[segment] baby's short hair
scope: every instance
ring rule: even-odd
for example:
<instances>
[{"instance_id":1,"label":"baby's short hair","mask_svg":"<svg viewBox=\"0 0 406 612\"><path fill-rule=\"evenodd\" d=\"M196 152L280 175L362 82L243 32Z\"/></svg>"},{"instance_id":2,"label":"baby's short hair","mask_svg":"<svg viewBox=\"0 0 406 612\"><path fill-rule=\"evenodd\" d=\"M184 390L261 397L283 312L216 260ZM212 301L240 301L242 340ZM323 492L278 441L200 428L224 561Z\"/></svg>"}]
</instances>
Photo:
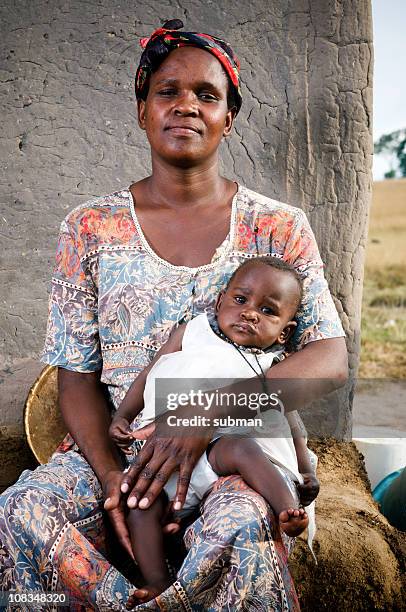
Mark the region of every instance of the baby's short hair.
<instances>
[{"instance_id":1,"label":"baby's short hair","mask_svg":"<svg viewBox=\"0 0 406 612\"><path fill-rule=\"evenodd\" d=\"M248 266L253 264L261 264L269 266L276 269L285 271L291 274L297 282L298 290L298 300L297 309L300 305L303 297L303 284L302 279L297 271L293 266L282 259L272 256L266 256L262 257L254 257L246 260L233 272L226 286L226 291L230 284L238 272Z\"/></svg>"}]
</instances>

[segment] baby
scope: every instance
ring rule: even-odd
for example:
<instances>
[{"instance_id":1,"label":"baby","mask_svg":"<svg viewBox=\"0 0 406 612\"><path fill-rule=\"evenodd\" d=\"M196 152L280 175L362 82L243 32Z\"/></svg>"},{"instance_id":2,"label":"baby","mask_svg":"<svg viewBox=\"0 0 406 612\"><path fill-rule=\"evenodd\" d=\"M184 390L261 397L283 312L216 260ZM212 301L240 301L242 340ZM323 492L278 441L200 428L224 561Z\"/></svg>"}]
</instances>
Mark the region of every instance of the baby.
<instances>
[{"instance_id":1,"label":"baby","mask_svg":"<svg viewBox=\"0 0 406 612\"><path fill-rule=\"evenodd\" d=\"M137 436L137 431L131 431L130 423L140 413L139 429L155 420L155 380L163 378L207 378L248 379L257 375L265 381L265 372L279 356L291 337L297 325L294 319L302 297L302 286L300 278L292 266L276 258L255 258L244 263L234 272L225 290L219 294L216 306L216 321L211 324L204 313L178 328L150 364L135 380L113 418L110 428L110 436L125 452ZM289 486L286 473L295 481L303 504L309 505L317 495L319 488L303 434L291 429L284 415L278 410L270 409L260 415L265 423L271 424L272 437L230 437L230 430L217 428L213 441L194 469L183 509L183 515L192 512L219 476L239 474L246 483L265 498L278 516L280 529L290 536L298 536L309 524L308 515L299 504L297 492ZM128 524L134 553L147 585L135 592L131 602L146 602L167 588L171 582L164 557L162 522L168 499L173 500L176 494L177 475L173 474L164 488L165 492L148 509L129 509ZM179 510L179 504L175 498L174 509Z\"/></svg>"}]
</instances>

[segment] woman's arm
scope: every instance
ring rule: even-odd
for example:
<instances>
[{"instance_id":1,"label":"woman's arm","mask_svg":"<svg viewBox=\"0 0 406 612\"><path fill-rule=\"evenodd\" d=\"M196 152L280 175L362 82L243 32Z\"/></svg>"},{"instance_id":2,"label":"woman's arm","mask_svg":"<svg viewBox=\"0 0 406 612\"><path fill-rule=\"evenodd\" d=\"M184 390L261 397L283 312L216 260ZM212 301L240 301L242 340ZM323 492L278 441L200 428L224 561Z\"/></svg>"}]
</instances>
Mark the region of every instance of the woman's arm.
<instances>
[{"instance_id":1,"label":"woman's arm","mask_svg":"<svg viewBox=\"0 0 406 612\"><path fill-rule=\"evenodd\" d=\"M122 469L122 463L114 445L108 436L108 428L111 419L110 412L100 381L100 372L86 373L79 373L58 367L58 389L60 409L68 430L79 447L84 456L95 472L101 483L110 470Z\"/></svg>"},{"instance_id":2,"label":"woman's arm","mask_svg":"<svg viewBox=\"0 0 406 612\"><path fill-rule=\"evenodd\" d=\"M337 388L343 386L348 378L348 361L346 345L344 336L313 341L305 345L301 350L289 355L289 357L274 365L267 373L267 378L297 378L326 380L331 381L332 387Z\"/></svg>"},{"instance_id":3,"label":"woman's arm","mask_svg":"<svg viewBox=\"0 0 406 612\"><path fill-rule=\"evenodd\" d=\"M117 449L108 435L108 429L110 422L110 411L100 383L100 372L84 373L76 372L58 367L58 385L59 403L62 415L69 431L98 478L101 484L105 498L110 498L112 507L109 513L110 520L120 542L128 553L133 557L130 539L125 520L124 505L120 501L120 487L123 466Z\"/></svg>"},{"instance_id":4,"label":"woman's arm","mask_svg":"<svg viewBox=\"0 0 406 612\"><path fill-rule=\"evenodd\" d=\"M268 370L267 379L272 385L272 380L277 380L277 387L282 387L283 393L282 399L285 411L289 411L302 408L316 400L320 399L336 389L342 387L348 379L348 359L345 339L341 337L310 342L301 349ZM285 377L290 382L284 382Z\"/></svg>"},{"instance_id":5,"label":"woman's arm","mask_svg":"<svg viewBox=\"0 0 406 612\"><path fill-rule=\"evenodd\" d=\"M285 412L300 409L338 389L346 383L348 376L348 365L345 338L332 338L310 342L303 348L269 369L266 374L268 395L277 394ZM251 378L221 390L224 393L244 394L248 398L250 394L262 393L263 389L259 378ZM238 403L232 407L234 417L247 417L252 416L249 406ZM211 409L211 416L222 418L227 416L230 410L229 403L222 405L218 404ZM267 406L261 406L261 411L276 407L271 401Z\"/></svg>"}]
</instances>

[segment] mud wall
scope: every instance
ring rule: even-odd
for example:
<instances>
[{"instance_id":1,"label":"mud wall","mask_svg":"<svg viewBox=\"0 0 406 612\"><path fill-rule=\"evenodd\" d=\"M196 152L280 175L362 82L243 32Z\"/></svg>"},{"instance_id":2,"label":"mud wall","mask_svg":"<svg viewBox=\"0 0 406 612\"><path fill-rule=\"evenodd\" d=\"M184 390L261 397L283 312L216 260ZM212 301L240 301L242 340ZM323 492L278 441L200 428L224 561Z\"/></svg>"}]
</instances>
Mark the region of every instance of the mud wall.
<instances>
[{"instance_id":1,"label":"mud wall","mask_svg":"<svg viewBox=\"0 0 406 612\"><path fill-rule=\"evenodd\" d=\"M128 0L3 0L0 10L1 36L0 102L2 115L0 156L4 171L1 175L0 255L1 391L0 421L3 434L21 436L23 403L29 386L41 367L37 360L44 336L48 290L59 223L69 209L95 195L112 192L146 175L149 170L148 146L136 123L132 81L140 54L138 40L170 17L180 17L188 28L216 33L232 42L241 60L244 103L232 136L222 148L224 173L253 189L303 208L308 214L320 246L329 282L347 333L352 368L356 368L359 340L363 255L371 184L371 109L372 33L370 0L252 0L242 8L237 0L167 2L160 0L137 4ZM339 436L349 434L351 386L335 401L341 412L336 424Z\"/></svg>"}]
</instances>

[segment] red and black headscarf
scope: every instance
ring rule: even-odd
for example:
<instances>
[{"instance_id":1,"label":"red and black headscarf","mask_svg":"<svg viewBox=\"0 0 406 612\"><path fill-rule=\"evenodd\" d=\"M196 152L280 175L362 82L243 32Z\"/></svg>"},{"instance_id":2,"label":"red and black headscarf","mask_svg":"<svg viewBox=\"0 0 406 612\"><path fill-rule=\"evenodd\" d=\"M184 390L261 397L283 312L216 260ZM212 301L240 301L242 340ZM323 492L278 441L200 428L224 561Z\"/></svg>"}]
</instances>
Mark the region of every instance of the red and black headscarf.
<instances>
[{"instance_id":1,"label":"red and black headscarf","mask_svg":"<svg viewBox=\"0 0 406 612\"><path fill-rule=\"evenodd\" d=\"M144 49L135 77L135 91L137 99L146 99L148 92L151 74L156 71L172 50L184 46L192 46L204 49L213 55L219 60L229 79L231 99L238 112L242 103L239 72L240 66L238 59L229 45L224 41L216 37L203 33L179 31L183 27L183 22L177 18L164 23L162 27L153 32L149 38L144 38L139 41Z\"/></svg>"}]
</instances>

